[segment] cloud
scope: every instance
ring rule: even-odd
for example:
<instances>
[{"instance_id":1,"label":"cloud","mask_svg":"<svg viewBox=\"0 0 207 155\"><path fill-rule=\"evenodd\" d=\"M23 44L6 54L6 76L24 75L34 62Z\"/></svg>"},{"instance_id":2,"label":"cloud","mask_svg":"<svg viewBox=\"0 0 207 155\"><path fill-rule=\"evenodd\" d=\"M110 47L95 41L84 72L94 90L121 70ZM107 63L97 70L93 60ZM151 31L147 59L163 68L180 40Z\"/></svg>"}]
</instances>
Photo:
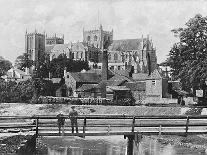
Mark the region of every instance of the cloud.
<instances>
[{"instance_id":1,"label":"cloud","mask_svg":"<svg viewBox=\"0 0 207 155\"><path fill-rule=\"evenodd\" d=\"M17 56L24 52L24 36L26 28L30 33L36 29L40 32L46 31L50 36L56 33L60 35L64 34L65 36L66 43L72 41L82 40L82 31L83 27L86 29L92 29L97 28L101 22L105 30L114 30L114 39L139 38L142 34L145 35L150 34L157 49L158 62L164 61L168 52L172 46L177 40L171 33L171 29L179 27L183 27L186 22L196 14L199 13L206 17L207 11L206 7L207 2L203 0L198 1L194 0L188 1L170 0L166 1L160 0L150 0L146 1L138 0L137 1L133 0L126 1L122 0L98 0L100 1L92 0L41 0L20 0L16 1L12 0L0 0L0 40L1 44L0 49L0 55L14 62Z\"/></svg>"}]
</instances>

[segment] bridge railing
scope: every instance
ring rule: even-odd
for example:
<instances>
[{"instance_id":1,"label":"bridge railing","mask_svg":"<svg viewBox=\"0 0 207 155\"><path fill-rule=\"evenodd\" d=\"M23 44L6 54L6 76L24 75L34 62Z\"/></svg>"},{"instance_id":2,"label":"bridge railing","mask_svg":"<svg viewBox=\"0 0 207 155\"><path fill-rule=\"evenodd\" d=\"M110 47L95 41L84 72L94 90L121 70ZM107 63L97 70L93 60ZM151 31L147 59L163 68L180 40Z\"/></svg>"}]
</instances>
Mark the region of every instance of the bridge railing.
<instances>
[{"instance_id":1,"label":"bridge railing","mask_svg":"<svg viewBox=\"0 0 207 155\"><path fill-rule=\"evenodd\" d=\"M104 130L107 134L113 131L134 132L139 131L140 128L144 129L156 129L159 133L163 132L163 129L172 128L182 128L182 132L188 134L190 128L203 127L207 126L207 115L199 116L143 116L121 115L79 115L77 118L80 131L84 138L86 132L99 131L99 129ZM19 128L17 129L30 129L36 132L37 135L46 132L51 132L55 135L56 132L51 131L58 131L57 120L57 116L53 115L36 115L34 116L0 116L0 130ZM66 120L65 128L67 132L70 131L71 125L68 117L69 116L65 115L63 116Z\"/></svg>"}]
</instances>

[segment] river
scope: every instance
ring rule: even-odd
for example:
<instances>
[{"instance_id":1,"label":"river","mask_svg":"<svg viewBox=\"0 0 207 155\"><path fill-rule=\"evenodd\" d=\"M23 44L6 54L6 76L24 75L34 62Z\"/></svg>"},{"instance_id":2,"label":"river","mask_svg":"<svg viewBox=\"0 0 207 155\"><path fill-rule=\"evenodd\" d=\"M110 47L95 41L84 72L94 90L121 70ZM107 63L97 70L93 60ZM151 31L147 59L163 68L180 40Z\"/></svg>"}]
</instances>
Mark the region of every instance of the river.
<instances>
[{"instance_id":1,"label":"river","mask_svg":"<svg viewBox=\"0 0 207 155\"><path fill-rule=\"evenodd\" d=\"M45 138L41 140L45 145L47 151L43 152L39 151L38 155L93 155L126 155L126 151L127 141L122 138L124 137L116 136L110 136L106 137L102 137L98 138L90 137L85 139L79 138L69 137L49 138ZM162 144L153 139L147 138L143 138L140 144L134 145L134 155L207 155L207 154L203 153L204 152L199 152L199 150L186 148L184 147L176 147L172 145L168 144Z\"/></svg>"}]
</instances>

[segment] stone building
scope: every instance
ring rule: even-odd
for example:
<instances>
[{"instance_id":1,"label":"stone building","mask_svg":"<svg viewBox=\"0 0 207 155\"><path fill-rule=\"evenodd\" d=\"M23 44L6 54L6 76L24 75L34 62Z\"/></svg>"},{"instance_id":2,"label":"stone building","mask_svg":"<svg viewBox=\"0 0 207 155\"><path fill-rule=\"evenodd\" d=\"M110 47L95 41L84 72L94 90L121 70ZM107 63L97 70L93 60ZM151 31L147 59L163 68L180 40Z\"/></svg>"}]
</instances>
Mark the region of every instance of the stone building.
<instances>
[{"instance_id":1,"label":"stone building","mask_svg":"<svg viewBox=\"0 0 207 155\"><path fill-rule=\"evenodd\" d=\"M27 32L26 30L25 39L25 53L27 53L29 57L29 59L34 61L34 63L35 63L33 67L31 67L29 72L32 73L32 69L33 71L35 64L37 67L39 60L40 62L40 59L44 53L45 51L45 34L37 33L36 29L34 33L27 33Z\"/></svg>"},{"instance_id":2,"label":"stone building","mask_svg":"<svg viewBox=\"0 0 207 155\"><path fill-rule=\"evenodd\" d=\"M149 35L147 38L142 37L137 39L131 39L113 40L113 30L109 31L104 31L102 25L97 29L95 30L83 30L83 41L81 42L72 43L64 44L64 36L60 37L55 36L51 37L46 37L48 36L44 34L34 33L27 34L27 32L25 36L26 46L26 52L30 55L30 59L36 61L41 57L41 53L45 52L51 60L58 57L59 55L64 54L69 58L76 60L83 60L89 62L89 67L91 68L102 69L102 52L105 44L111 44L108 48L108 65L109 69L114 70L122 70L131 69L133 74L140 73L147 73L149 74L154 71L157 67L157 63L156 50L153 46L153 42L149 39Z\"/></svg>"},{"instance_id":3,"label":"stone building","mask_svg":"<svg viewBox=\"0 0 207 155\"><path fill-rule=\"evenodd\" d=\"M106 42L107 41L112 42L113 40L113 30L111 31L104 31L102 25L100 25L99 29L95 30L91 30L85 31L83 28L83 42L89 44L87 45L93 46L99 49L103 49L103 47Z\"/></svg>"},{"instance_id":4,"label":"stone building","mask_svg":"<svg viewBox=\"0 0 207 155\"><path fill-rule=\"evenodd\" d=\"M46 46L49 45L62 44L64 44L64 35L61 37L57 37L56 33L55 35L50 37L46 34Z\"/></svg>"}]
</instances>

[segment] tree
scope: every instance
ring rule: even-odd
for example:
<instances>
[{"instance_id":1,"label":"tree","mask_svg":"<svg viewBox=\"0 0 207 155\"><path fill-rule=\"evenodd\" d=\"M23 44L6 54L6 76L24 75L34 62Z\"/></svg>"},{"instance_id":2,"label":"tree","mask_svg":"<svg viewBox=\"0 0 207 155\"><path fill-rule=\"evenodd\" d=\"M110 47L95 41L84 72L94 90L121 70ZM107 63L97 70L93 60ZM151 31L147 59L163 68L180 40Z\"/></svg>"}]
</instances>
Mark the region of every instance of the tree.
<instances>
[{"instance_id":1,"label":"tree","mask_svg":"<svg viewBox=\"0 0 207 155\"><path fill-rule=\"evenodd\" d=\"M89 70L89 66L87 61L77 60L75 60L68 58L64 55L61 55L57 58L53 59L50 63L49 67L50 71L51 72L53 77L61 77L59 78L63 77L64 69L66 68L68 72L79 72L84 69L87 70Z\"/></svg>"},{"instance_id":2,"label":"tree","mask_svg":"<svg viewBox=\"0 0 207 155\"><path fill-rule=\"evenodd\" d=\"M33 61L29 59L29 55L27 53L23 53L23 54L17 57L15 61L15 65L14 66L19 69L21 70L25 70L25 68L29 68L35 63Z\"/></svg>"},{"instance_id":3,"label":"tree","mask_svg":"<svg viewBox=\"0 0 207 155\"><path fill-rule=\"evenodd\" d=\"M11 68L12 68L12 63L8 60L6 60L2 57L0 57L0 77L3 75L5 75L7 71Z\"/></svg>"},{"instance_id":4,"label":"tree","mask_svg":"<svg viewBox=\"0 0 207 155\"><path fill-rule=\"evenodd\" d=\"M168 61L169 65L172 69L172 73L174 77L174 78L182 80L181 81L184 89L189 90L192 88L200 87L201 88L205 87L205 81L207 77L207 17L203 17L200 15L196 15L195 17L190 19L185 25L187 26L185 27L172 30L172 31L175 35L179 37L179 42L175 44L174 45L170 51L169 56L170 61Z\"/></svg>"}]
</instances>

